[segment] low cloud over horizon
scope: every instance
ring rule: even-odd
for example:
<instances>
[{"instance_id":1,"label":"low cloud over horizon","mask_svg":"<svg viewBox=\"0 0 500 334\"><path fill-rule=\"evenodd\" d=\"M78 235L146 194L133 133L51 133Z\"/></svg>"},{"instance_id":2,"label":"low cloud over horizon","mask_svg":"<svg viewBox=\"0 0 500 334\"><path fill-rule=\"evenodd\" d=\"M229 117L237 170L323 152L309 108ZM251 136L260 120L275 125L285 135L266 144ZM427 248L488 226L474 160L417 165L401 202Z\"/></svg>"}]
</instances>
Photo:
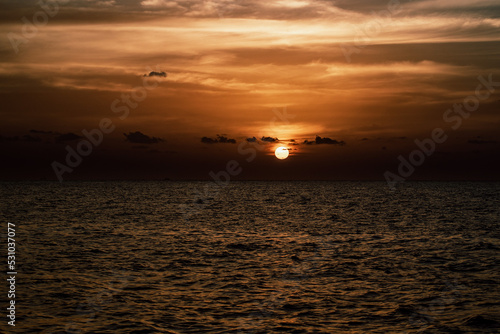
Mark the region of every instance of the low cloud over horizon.
<instances>
[{"instance_id":1,"label":"low cloud over horizon","mask_svg":"<svg viewBox=\"0 0 500 334\"><path fill-rule=\"evenodd\" d=\"M164 141L163 139L155 137L151 137L142 133L139 131L134 131L136 132L131 132L127 134L125 132L124 135L126 137L126 141L133 143L149 144L153 144L158 143Z\"/></svg>"}]
</instances>

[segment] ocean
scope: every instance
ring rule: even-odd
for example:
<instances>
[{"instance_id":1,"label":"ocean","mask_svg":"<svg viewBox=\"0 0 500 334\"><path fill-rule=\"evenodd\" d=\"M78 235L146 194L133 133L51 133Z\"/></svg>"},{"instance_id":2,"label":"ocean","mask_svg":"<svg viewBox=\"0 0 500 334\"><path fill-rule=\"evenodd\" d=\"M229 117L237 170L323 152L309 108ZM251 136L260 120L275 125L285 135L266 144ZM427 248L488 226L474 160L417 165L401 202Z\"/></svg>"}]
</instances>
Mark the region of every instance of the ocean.
<instances>
[{"instance_id":1,"label":"ocean","mask_svg":"<svg viewBox=\"0 0 500 334\"><path fill-rule=\"evenodd\" d=\"M0 184L2 202L1 253L6 267L8 221L15 224L16 254L16 327L7 325L7 302L2 297L2 331L8 333L500 333L500 183L448 182L407 182L394 191L381 182L234 182L221 186L208 182L167 182L4 182ZM2 296L7 296L7 284L3 284Z\"/></svg>"}]
</instances>

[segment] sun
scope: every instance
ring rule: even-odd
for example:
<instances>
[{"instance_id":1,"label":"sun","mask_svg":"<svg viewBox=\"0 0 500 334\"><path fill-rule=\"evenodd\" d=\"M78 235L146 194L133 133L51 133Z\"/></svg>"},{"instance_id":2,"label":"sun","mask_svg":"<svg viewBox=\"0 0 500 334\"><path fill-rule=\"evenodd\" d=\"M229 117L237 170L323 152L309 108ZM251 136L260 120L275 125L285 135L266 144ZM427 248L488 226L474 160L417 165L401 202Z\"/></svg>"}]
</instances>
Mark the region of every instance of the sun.
<instances>
[{"instance_id":1,"label":"sun","mask_svg":"<svg viewBox=\"0 0 500 334\"><path fill-rule=\"evenodd\" d=\"M282 160L286 159L289 155L289 150L285 147L278 147L275 151L275 155L278 159Z\"/></svg>"}]
</instances>

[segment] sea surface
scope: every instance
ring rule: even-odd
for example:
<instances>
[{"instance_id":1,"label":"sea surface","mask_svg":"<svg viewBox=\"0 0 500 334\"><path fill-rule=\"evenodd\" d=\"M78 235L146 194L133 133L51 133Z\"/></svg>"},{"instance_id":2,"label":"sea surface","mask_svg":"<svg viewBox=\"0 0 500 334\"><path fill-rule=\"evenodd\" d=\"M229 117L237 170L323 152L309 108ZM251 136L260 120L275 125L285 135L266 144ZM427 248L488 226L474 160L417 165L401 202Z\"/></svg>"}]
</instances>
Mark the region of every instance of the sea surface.
<instances>
[{"instance_id":1,"label":"sea surface","mask_svg":"<svg viewBox=\"0 0 500 334\"><path fill-rule=\"evenodd\" d=\"M0 332L11 333L500 333L500 183L405 183L392 192L385 183L369 182L232 182L225 186L206 182L22 182L0 184L1 206L1 263L6 263L6 242L7 222L16 223L16 316L16 327L6 326L6 283L2 284Z\"/></svg>"}]
</instances>

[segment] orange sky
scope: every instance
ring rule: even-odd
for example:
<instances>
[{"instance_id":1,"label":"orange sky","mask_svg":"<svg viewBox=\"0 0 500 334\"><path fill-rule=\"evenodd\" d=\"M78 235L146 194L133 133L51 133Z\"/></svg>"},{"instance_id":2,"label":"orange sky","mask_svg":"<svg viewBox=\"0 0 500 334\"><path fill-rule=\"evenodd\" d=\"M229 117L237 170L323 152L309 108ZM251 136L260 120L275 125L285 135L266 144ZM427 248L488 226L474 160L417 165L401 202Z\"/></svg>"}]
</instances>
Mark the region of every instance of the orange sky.
<instances>
[{"instance_id":1,"label":"orange sky","mask_svg":"<svg viewBox=\"0 0 500 334\"><path fill-rule=\"evenodd\" d=\"M26 23L43 19L43 8L34 1L9 1L1 4L0 84L2 122L0 126L0 147L7 162L3 167L3 179L56 178L51 164L54 160L64 163L67 145L76 148L80 138L62 135L70 133L82 137L82 130L97 128L102 118L109 118L116 127L77 168L64 176L68 179L139 178L205 179L211 171L223 170L230 159L241 162L243 170L237 179L383 179L384 170L397 170L399 155L408 155L415 147L414 140L428 137L434 128L444 128L450 136L415 174L413 178L454 179L499 178L499 86L456 131L443 121L445 111L474 93L480 75L500 82L500 6L497 1L314 1L308 0L254 1L186 1L164 0L124 1L61 1L46 15L47 23L39 25L36 32L27 30ZM150 71L165 72L167 77L152 76L150 82L158 82L123 120L111 108L114 101L142 86ZM256 159L249 162L237 148L255 136L260 149ZM279 145L290 148L291 155L286 161L277 161L271 153ZM201 137L216 138L217 133L236 140L236 144L202 142ZM346 144L304 144L305 140L314 141L317 136ZM137 140L123 135L136 132L163 140ZM285 111L291 118L285 122L277 116ZM279 142L267 143L261 137L279 138Z\"/></svg>"}]
</instances>

